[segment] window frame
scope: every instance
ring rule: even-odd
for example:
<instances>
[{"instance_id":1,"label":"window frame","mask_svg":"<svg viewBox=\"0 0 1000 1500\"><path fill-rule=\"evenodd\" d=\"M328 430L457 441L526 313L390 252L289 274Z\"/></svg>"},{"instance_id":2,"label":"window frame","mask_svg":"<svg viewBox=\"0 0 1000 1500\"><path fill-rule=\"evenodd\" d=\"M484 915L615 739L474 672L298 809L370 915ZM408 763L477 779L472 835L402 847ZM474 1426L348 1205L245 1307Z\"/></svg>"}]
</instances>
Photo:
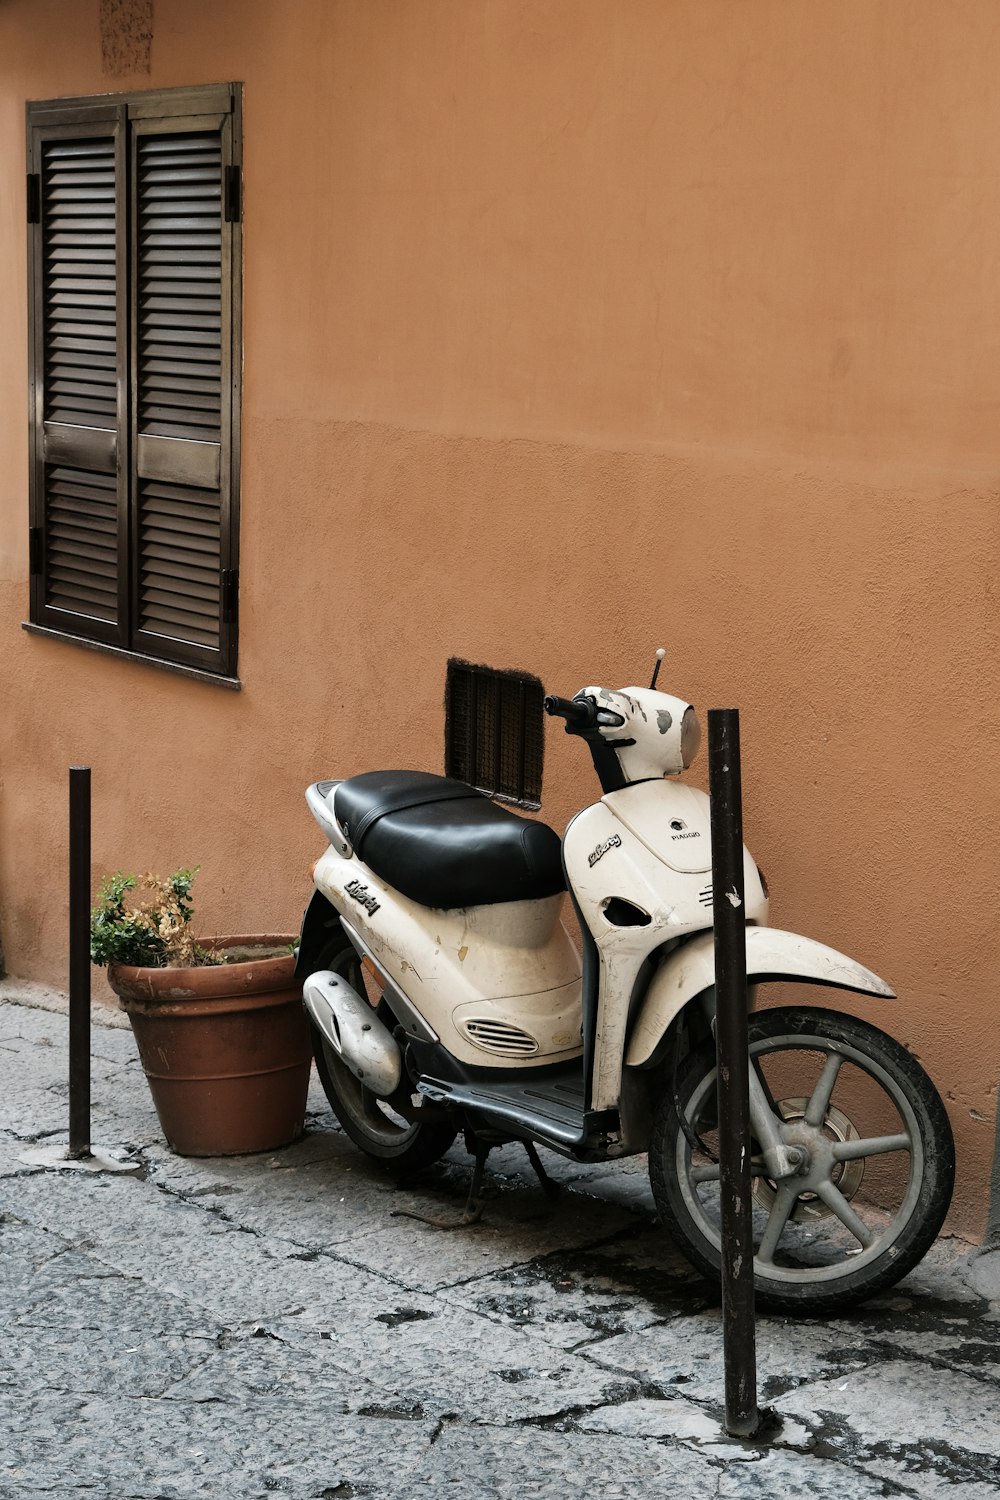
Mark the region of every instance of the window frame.
<instances>
[{"instance_id":1,"label":"window frame","mask_svg":"<svg viewBox=\"0 0 1000 1500\"><path fill-rule=\"evenodd\" d=\"M27 102L26 106L26 154L28 178L28 343L30 590L28 632L64 640L229 687L237 687L242 359L242 84L234 83ZM219 649L168 635L160 636L141 630L137 599L141 572L138 547L139 493L137 413L138 237L135 186L138 136L160 125L164 134L218 128L220 143L221 299L219 488ZM46 465L54 460L46 451L45 238L42 173L45 142L105 134L115 142L116 310L115 336L117 393L113 451L117 507L117 622L58 608L46 601ZM107 466L111 429L94 427L92 441Z\"/></svg>"}]
</instances>

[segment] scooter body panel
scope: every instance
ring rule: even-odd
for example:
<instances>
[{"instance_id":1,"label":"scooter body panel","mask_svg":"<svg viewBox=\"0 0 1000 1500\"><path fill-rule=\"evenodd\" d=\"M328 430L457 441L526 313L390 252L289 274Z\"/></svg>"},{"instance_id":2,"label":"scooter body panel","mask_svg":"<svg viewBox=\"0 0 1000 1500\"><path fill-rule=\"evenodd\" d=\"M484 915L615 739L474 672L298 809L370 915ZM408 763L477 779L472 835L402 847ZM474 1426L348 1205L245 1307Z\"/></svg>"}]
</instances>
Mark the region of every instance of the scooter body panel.
<instances>
[{"instance_id":1,"label":"scooter body panel","mask_svg":"<svg viewBox=\"0 0 1000 1500\"><path fill-rule=\"evenodd\" d=\"M581 1055L583 1014L580 959L559 917L562 897L441 911L422 906L398 892L355 857L330 846L315 868L315 886L358 934L377 966L432 1028L444 1049L462 1064L515 1069L557 1064ZM617 1108L630 1030L643 997L639 985L646 961L661 947L712 926L711 850L708 797L677 781L658 780L610 793L573 819L564 838L564 863L581 915L597 946L599 965L590 1103L598 1111ZM744 851L744 882L748 922L767 922L767 900L753 859Z\"/></svg>"},{"instance_id":2,"label":"scooter body panel","mask_svg":"<svg viewBox=\"0 0 1000 1500\"><path fill-rule=\"evenodd\" d=\"M432 1027L444 1048L458 1061L471 1066L530 1068L567 1061L581 1054L581 966L579 956L560 919L562 897L447 910L426 908L396 891L355 857L347 859L330 847L314 868L315 885L360 936L378 968Z\"/></svg>"},{"instance_id":3,"label":"scooter body panel","mask_svg":"<svg viewBox=\"0 0 1000 1500\"><path fill-rule=\"evenodd\" d=\"M641 783L606 795L571 821L564 838L564 860L582 916L596 944L600 960L592 1100L596 1111L618 1106L627 1038L641 995L636 991L646 959L665 944L712 927L711 849L707 795L675 781ZM745 902L748 922L767 922L767 900L755 863L744 849Z\"/></svg>"}]
</instances>

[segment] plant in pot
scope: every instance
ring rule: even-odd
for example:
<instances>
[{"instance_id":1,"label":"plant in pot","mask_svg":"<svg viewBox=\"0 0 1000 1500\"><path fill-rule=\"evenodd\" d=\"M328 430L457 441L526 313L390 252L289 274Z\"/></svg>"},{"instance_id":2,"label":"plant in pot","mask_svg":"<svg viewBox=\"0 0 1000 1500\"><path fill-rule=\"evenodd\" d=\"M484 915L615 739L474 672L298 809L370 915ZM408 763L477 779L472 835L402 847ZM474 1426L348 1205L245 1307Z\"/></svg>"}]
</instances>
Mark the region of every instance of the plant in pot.
<instances>
[{"instance_id":1,"label":"plant in pot","mask_svg":"<svg viewBox=\"0 0 1000 1500\"><path fill-rule=\"evenodd\" d=\"M293 939L267 936L195 939L191 925L194 870L178 870L165 879L117 872L103 880L91 918L91 955L93 963L107 967L109 983L129 1017L160 1123L171 1150L190 1156L238 1154L275 1149L298 1138L303 1131L311 1058L310 1035L294 973Z\"/></svg>"}]
</instances>

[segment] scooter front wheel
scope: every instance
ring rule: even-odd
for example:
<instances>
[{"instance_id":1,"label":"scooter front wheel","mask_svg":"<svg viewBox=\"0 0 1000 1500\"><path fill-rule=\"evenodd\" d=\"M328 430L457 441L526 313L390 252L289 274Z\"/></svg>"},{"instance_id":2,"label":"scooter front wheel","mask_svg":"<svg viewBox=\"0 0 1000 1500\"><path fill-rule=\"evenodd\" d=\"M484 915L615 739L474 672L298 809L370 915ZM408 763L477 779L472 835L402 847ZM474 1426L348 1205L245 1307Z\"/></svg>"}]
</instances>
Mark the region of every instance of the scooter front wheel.
<instances>
[{"instance_id":1,"label":"scooter front wheel","mask_svg":"<svg viewBox=\"0 0 1000 1500\"><path fill-rule=\"evenodd\" d=\"M434 1163L447 1151L456 1136L455 1128L442 1121L411 1121L395 1108L391 1099L382 1099L363 1085L345 1065L316 1027L312 1026L313 1048L319 1078L331 1107L344 1132L367 1154L399 1173L415 1171ZM320 957L318 967L330 970L346 980L358 994L368 998L378 1016L391 1028L395 1022L387 1003L376 994L346 936Z\"/></svg>"},{"instance_id":2,"label":"scooter front wheel","mask_svg":"<svg viewBox=\"0 0 1000 1500\"><path fill-rule=\"evenodd\" d=\"M773 1105L785 1143L799 1148L802 1164L796 1176L773 1181L767 1174L756 1143L752 1143L754 1272L756 1300L763 1306L787 1312L824 1313L856 1303L893 1285L918 1263L939 1232L950 1202L954 1177L954 1146L949 1122L938 1094L921 1066L898 1042L867 1023L838 1012L800 1007L762 1011L748 1019L751 1060ZM681 1249L704 1274L718 1280L722 1261L715 1052L702 1047L687 1058L657 1109L649 1152L650 1178L658 1211Z\"/></svg>"}]
</instances>

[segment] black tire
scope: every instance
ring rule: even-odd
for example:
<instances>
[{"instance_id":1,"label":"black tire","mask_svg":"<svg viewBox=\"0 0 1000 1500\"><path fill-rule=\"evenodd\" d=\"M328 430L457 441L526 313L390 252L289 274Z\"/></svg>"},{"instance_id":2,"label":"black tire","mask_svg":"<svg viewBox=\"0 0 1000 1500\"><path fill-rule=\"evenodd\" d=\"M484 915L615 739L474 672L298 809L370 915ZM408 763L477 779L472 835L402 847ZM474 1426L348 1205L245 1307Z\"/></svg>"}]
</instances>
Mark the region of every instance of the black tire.
<instances>
[{"instance_id":1,"label":"black tire","mask_svg":"<svg viewBox=\"0 0 1000 1500\"><path fill-rule=\"evenodd\" d=\"M366 1088L346 1067L315 1025L311 1023L314 1056L320 1081L330 1105L344 1131L362 1151L401 1175L424 1169L441 1158L455 1139L456 1129L445 1121L411 1121L393 1107L393 1099L383 1100ZM395 1023L389 1007L366 976L358 957L343 931L318 959L316 968L333 971L374 1004L378 1016L391 1029ZM398 1102L405 1108L411 1091L405 1078L400 1090L406 1097Z\"/></svg>"},{"instance_id":2,"label":"black tire","mask_svg":"<svg viewBox=\"0 0 1000 1500\"><path fill-rule=\"evenodd\" d=\"M825 1314L868 1298L895 1284L921 1260L939 1232L951 1201L955 1161L951 1128L941 1100L922 1067L899 1043L869 1024L839 1012L800 1007L763 1011L749 1018L750 1055L776 1107L788 1139L807 1148L812 1171L779 1187L754 1163L755 1300L762 1306L783 1312ZM692 1052L678 1072L675 1093L669 1085L656 1110L649 1151L650 1180L658 1211L682 1251L709 1279L720 1280L715 1054L710 1046ZM817 1086L824 1067L833 1081L824 1102ZM862 1153L855 1144L868 1141L881 1149ZM811 1103L815 1124L806 1117Z\"/></svg>"}]
</instances>

